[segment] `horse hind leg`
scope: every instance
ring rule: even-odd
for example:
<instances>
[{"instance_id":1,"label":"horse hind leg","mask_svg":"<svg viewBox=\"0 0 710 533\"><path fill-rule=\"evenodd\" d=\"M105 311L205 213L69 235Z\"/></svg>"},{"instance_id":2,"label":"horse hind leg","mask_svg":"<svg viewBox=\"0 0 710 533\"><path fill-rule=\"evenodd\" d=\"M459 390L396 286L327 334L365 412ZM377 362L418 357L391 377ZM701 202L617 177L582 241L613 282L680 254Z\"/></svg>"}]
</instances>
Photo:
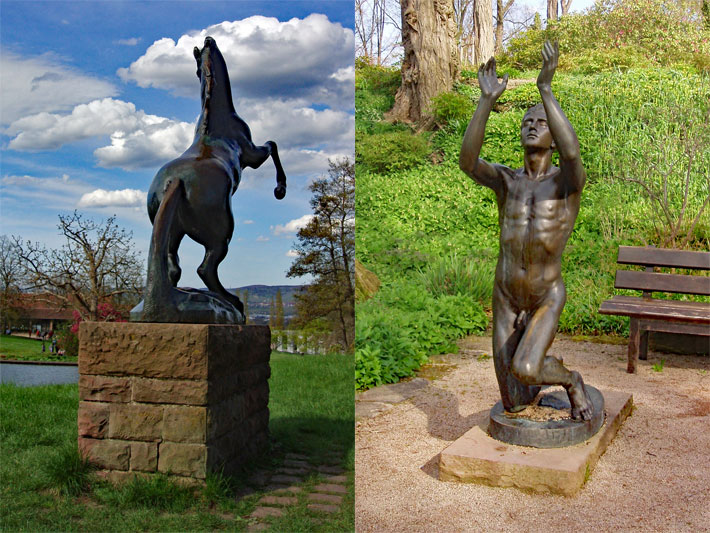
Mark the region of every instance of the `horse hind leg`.
<instances>
[{"instance_id":1,"label":"horse hind leg","mask_svg":"<svg viewBox=\"0 0 710 533\"><path fill-rule=\"evenodd\" d=\"M209 290L219 295L233 305L240 313L244 314L244 306L240 299L235 295L227 291L221 283L217 274L217 268L227 254L227 241L213 247L205 246L205 255L203 261L196 271Z\"/></svg>"},{"instance_id":2,"label":"horse hind leg","mask_svg":"<svg viewBox=\"0 0 710 533\"><path fill-rule=\"evenodd\" d=\"M270 155L274 163L276 170L276 176L277 186L274 191L274 195L278 199L284 198L286 191L286 176L279 158L277 144L272 141L268 141L262 146L256 146L250 143L247 147L242 147L242 154L240 160L242 167L247 166L255 169L260 167Z\"/></svg>"},{"instance_id":3,"label":"horse hind leg","mask_svg":"<svg viewBox=\"0 0 710 533\"><path fill-rule=\"evenodd\" d=\"M181 276L181 269L179 263L178 248L185 234L181 229L171 229L168 243L167 260L168 277L173 287L177 287L177 285Z\"/></svg>"}]
</instances>

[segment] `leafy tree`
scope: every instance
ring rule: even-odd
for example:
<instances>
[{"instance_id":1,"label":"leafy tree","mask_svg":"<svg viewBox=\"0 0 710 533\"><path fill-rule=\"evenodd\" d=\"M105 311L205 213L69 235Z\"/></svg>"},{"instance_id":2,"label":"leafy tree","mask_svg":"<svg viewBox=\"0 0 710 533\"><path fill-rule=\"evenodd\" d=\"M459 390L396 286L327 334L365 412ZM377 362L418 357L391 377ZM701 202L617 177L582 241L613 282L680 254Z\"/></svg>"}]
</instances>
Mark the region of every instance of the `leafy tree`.
<instances>
[{"instance_id":1,"label":"leafy tree","mask_svg":"<svg viewBox=\"0 0 710 533\"><path fill-rule=\"evenodd\" d=\"M95 321L101 320L101 305L111 302L131 304L142 291L143 283L142 263L139 253L134 250L131 233L117 226L114 215L101 223L85 218L76 211L71 215L59 215L58 229L67 242L59 249L48 249L42 245L28 241L24 243L17 237L13 238L27 275L29 288L51 292L69 307L76 309L82 318Z\"/></svg>"},{"instance_id":2,"label":"leafy tree","mask_svg":"<svg viewBox=\"0 0 710 533\"><path fill-rule=\"evenodd\" d=\"M347 351L352 351L354 336L354 250L355 180L354 165L348 158L335 162L330 160L328 176L316 180L308 187L313 194L310 202L314 215L307 225L299 230L294 248L298 254L287 274L288 277L313 276L315 281L297 296L297 325L303 326L322 317L330 323L334 341Z\"/></svg>"},{"instance_id":3,"label":"leafy tree","mask_svg":"<svg viewBox=\"0 0 710 533\"><path fill-rule=\"evenodd\" d=\"M270 301L269 320L269 326L272 330L275 329L276 320L275 313L275 305L274 298L273 295Z\"/></svg>"},{"instance_id":4,"label":"leafy tree","mask_svg":"<svg viewBox=\"0 0 710 533\"><path fill-rule=\"evenodd\" d=\"M277 289L275 304L275 325L276 329L282 331L285 329L284 314L284 309L282 295L280 289Z\"/></svg>"}]
</instances>

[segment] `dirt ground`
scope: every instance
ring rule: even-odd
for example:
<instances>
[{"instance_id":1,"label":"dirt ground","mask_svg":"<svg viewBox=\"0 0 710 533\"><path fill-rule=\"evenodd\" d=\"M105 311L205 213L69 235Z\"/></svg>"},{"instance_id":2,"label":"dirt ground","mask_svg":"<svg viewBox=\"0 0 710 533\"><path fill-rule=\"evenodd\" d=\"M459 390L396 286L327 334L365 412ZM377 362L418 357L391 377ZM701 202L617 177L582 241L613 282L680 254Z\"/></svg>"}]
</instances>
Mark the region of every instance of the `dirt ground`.
<instances>
[{"instance_id":1,"label":"dirt ground","mask_svg":"<svg viewBox=\"0 0 710 533\"><path fill-rule=\"evenodd\" d=\"M586 382L600 389L632 392L635 408L597 464L588 482L575 497L526 493L517 489L438 481L438 453L473 426L487 420L490 408L499 398L491 357L491 339L472 337L464 341L458 355L437 356L421 376L431 380L407 399L374 416L363 416L356 421L356 532L450 532L458 531L545 532L691 532L710 531L710 357L680 355L650 352L647 361L639 361L637 374L626 373L626 346L575 341L559 336L551 348L550 355L562 356L567 367L580 371Z\"/></svg>"}]
</instances>

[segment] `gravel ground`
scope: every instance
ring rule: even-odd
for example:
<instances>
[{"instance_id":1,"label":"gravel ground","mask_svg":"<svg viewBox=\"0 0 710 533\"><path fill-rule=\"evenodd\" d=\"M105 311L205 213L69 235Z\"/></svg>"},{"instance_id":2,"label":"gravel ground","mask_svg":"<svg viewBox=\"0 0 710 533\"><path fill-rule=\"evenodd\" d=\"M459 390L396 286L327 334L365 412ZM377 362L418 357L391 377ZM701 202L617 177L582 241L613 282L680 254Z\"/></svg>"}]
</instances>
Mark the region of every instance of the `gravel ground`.
<instances>
[{"instance_id":1,"label":"gravel ground","mask_svg":"<svg viewBox=\"0 0 710 533\"><path fill-rule=\"evenodd\" d=\"M437 356L422 376L431 380L428 386L416 390L410 398L373 417L361 418L356 422L356 528L357 532L474 531L534 532L607 531L691 532L710 531L710 356L686 356L650 352L647 361L639 361L637 374L626 374L626 346L578 342L560 336L554 343L549 354L562 356L567 367L580 371L586 382L600 389L632 392L635 408L599 461L586 485L575 497L524 493L516 489L493 488L481 485L438 481L438 453L473 426L486 421L490 407L499 399L492 359L480 355L491 352L491 338L466 338L458 355ZM661 372L651 370L662 359L666 360Z\"/></svg>"}]
</instances>

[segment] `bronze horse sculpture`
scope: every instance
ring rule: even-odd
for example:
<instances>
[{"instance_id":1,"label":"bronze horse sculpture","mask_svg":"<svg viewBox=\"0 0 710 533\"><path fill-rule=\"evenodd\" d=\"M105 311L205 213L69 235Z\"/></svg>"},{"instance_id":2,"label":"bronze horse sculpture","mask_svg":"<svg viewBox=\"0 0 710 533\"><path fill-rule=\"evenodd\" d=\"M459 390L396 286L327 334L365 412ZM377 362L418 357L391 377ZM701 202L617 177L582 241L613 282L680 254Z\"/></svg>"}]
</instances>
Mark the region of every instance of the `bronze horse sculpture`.
<instances>
[{"instance_id":1,"label":"bronze horse sculpture","mask_svg":"<svg viewBox=\"0 0 710 533\"><path fill-rule=\"evenodd\" d=\"M237 296L227 291L218 279L217 268L225 257L235 227L230 200L240 182L243 167L259 168L270 155L275 165L277 185L273 193L278 200L284 198L286 191L286 177L279 158L276 144L270 140L262 146L254 145L248 125L235 112L226 63L213 38L207 36L202 49L194 48L198 77L200 81L202 110L197 125L192 145L179 157L165 164L156 174L148 192L148 213L153 226L144 301L131 312L131 320L145 322L220 323L245 323L244 306ZM178 254L179 246L185 234L205 247L205 256L197 272L209 291L177 288L181 273Z\"/></svg>"}]
</instances>

